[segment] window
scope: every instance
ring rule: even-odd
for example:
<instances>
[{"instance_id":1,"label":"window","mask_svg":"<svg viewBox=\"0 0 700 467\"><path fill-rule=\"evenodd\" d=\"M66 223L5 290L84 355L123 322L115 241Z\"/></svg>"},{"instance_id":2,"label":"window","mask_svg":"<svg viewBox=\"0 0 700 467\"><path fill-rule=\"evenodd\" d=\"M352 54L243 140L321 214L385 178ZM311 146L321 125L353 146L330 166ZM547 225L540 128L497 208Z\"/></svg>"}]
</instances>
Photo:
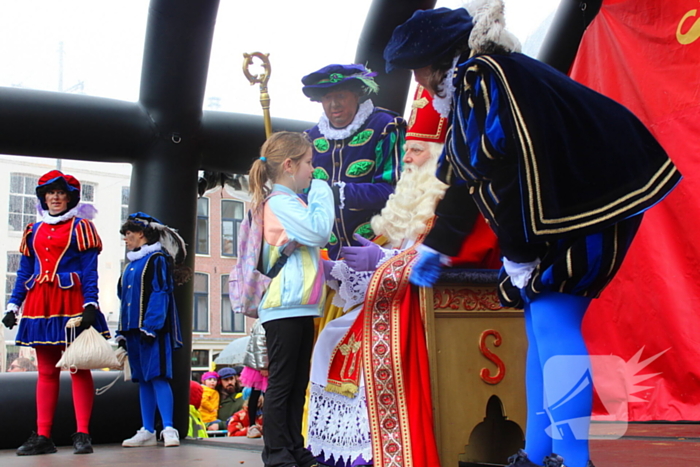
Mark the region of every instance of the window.
<instances>
[{"instance_id":1,"label":"window","mask_svg":"<svg viewBox=\"0 0 700 467\"><path fill-rule=\"evenodd\" d=\"M243 218L244 212L244 206L242 202L229 200L222 200L221 228L222 236L221 240L222 256L226 256L233 257L237 256L237 236L240 224Z\"/></svg>"},{"instance_id":2,"label":"window","mask_svg":"<svg viewBox=\"0 0 700 467\"><path fill-rule=\"evenodd\" d=\"M27 175L12 173L10 183L9 211L8 226L10 231L23 231L27 224L35 222L36 218L36 207L37 199L35 191L38 181L38 177Z\"/></svg>"},{"instance_id":3,"label":"window","mask_svg":"<svg viewBox=\"0 0 700 467\"><path fill-rule=\"evenodd\" d=\"M95 185L88 183L81 183L81 203L93 204L95 201Z\"/></svg>"},{"instance_id":4,"label":"window","mask_svg":"<svg viewBox=\"0 0 700 467\"><path fill-rule=\"evenodd\" d=\"M200 273L195 273L194 278L194 308L193 331L196 332L209 332L208 319L209 314L208 311L208 275Z\"/></svg>"},{"instance_id":5,"label":"window","mask_svg":"<svg viewBox=\"0 0 700 467\"><path fill-rule=\"evenodd\" d=\"M120 225L124 224L129 214L128 209L130 193L130 186L125 186L121 188L121 221Z\"/></svg>"},{"instance_id":6,"label":"window","mask_svg":"<svg viewBox=\"0 0 700 467\"><path fill-rule=\"evenodd\" d=\"M209 254L209 199L202 197L198 199L197 208L196 254Z\"/></svg>"},{"instance_id":7,"label":"window","mask_svg":"<svg viewBox=\"0 0 700 467\"><path fill-rule=\"evenodd\" d=\"M209 367L209 350L193 350L192 353L191 365L193 368L200 367Z\"/></svg>"},{"instance_id":8,"label":"window","mask_svg":"<svg viewBox=\"0 0 700 467\"><path fill-rule=\"evenodd\" d=\"M228 285L229 275L221 275L221 331L229 333L245 333L245 316L240 313L234 313L231 308L230 298L228 292Z\"/></svg>"},{"instance_id":9,"label":"window","mask_svg":"<svg viewBox=\"0 0 700 467\"><path fill-rule=\"evenodd\" d=\"M8 303L10 297L15 285L18 271L21 258L21 254L17 252L7 252L7 261L6 284L6 296L5 303Z\"/></svg>"}]
</instances>

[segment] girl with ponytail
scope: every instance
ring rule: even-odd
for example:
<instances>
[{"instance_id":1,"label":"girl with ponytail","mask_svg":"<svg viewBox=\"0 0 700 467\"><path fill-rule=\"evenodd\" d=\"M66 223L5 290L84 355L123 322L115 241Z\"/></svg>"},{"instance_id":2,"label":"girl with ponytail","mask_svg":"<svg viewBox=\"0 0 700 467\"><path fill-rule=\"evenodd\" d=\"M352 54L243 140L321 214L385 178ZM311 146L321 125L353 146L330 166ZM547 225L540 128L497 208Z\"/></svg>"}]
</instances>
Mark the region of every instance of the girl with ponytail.
<instances>
[{"instance_id":1,"label":"girl with ponytail","mask_svg":"<svg viewBox=\"0 0 700 467\"><path fill-rule=\"evenodd\" d=\"M320 249L328 243L334 219L334 204L332 190L324 180L312 180L312 145L303 133L280 132L272 135L262 146L260 157L253 163L249 175L252 204L251 209L263 209L262 273L267 274L288 245L297 245L278 274L272 280L260 303L258 314L266 334L269 365L268 387L265 398L265 446L261 457L265 465L295 465L310 467L316 464L313 455L305 448L301 430L302 416L309 376L314 333L314 318L320 316L325 297L324 279ZM307 205L297 194L309 188Z\"/></svg>"}]
</instances>

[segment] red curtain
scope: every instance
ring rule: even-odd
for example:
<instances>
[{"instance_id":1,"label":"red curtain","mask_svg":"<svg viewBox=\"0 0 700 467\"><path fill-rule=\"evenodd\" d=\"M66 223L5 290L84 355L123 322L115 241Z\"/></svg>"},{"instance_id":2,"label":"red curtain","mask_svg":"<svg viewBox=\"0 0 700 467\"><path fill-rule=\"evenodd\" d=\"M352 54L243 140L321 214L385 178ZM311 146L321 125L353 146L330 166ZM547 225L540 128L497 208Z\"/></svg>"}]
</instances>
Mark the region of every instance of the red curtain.
<instances>
[{"instance_id":1,"label":"red curtain","mask_svg":"<svg viewBox=\"0 0 700 467\"><path fill-rule=\"evenodd\" d=\"M571 73L573 78L625 105L643 121L667 151L685 178L667 198L647 212L638 235L621 270L599 299L593 301L584 323L584 331L591 355L615 355L626 361L627 389L632 397L628 407L630 421L665 420L700 420L700 88L700 2L696 0L604 0L601 10L585 34ZM634 375L654 375L644 381L635 380ZM665 351L646 366L643 361ZM606 413L601 404L597 404L596 414Z\"/></svg>"}]
</instances>

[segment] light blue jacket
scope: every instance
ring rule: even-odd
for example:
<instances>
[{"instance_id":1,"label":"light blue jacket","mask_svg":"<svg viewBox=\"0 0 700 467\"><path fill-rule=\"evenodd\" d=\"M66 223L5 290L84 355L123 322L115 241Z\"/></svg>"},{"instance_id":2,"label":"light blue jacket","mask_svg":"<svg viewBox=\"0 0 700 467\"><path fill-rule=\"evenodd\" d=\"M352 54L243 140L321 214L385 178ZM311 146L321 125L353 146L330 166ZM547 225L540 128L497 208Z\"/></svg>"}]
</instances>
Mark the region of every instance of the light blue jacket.
<instances>
[{"instance_id":1,"label":"light blue jacket","mask_svg":"<svg viewBox=\"0 0 700 467\"><path fill-rule=\"evenodd\" d=\"M324 180L312 180L307 206L292 190L282 185L275 184L272 191L283 193L269 197L264 206L264 219L263 264L266 272L275 264L281 252L290 241L296 241L299 245L293 252L280 272L271 282L258 308L260 323L278 319L307 316L320 316L325 297L325 287L320 252L320 248L327 244L331 234L334 218L334 206L332 190Z\"/></svg>"}]
</instances>

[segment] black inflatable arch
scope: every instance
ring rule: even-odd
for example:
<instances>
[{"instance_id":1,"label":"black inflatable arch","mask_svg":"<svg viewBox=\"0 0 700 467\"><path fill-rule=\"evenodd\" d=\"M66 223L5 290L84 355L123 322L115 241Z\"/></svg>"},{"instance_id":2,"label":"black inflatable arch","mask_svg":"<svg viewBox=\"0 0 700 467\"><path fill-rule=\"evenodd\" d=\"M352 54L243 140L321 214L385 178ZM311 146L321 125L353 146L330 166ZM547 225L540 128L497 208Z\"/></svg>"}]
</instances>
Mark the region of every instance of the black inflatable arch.
<instances>
[{"instance_id":1,"label":"black inflatable arch","mask_svg":"<svg viewBox=\"0 0 700 467\"><path fill-rule=\"evenodd\" d=\"M53 158L129 163L133 165L129 211L148 212L180 231L187 244L194 244L198 170L237 173L245 173L263 141L261 117L202 110L211 46L219 0L150 0L139 100L135 103L89 96L0 87L0 153ZM404 70L385 75L382 52L394 28L409 18L415 10L433 8L436 0L374 0L358 44L355 61L380 72L377 78L383 92L374 100L378 105L403 112L410 83L410 74ZM603 1L562 0L541 59L566 72L573 59L582 34ZM27 433L35 427L27 409L34 406L35 378L1 374L0 379L0 420L13 420L0 428L0 448L16 447L20 443L5 432ZM179 288L176 294L183 331L184 347L176 356L173 386L176 406L175 423L183 436L187 426L191 344L193 290L191 284ZM93 425L110 425L108 430L95 426L96 442L116 442L133 433L134 423L124 415L124 399L134 400L133 412L137 414L136 393L128 384L119 384L103 397L112 398L115 403L101 402L93 419ZM313 123L273 118L273 129L300 131L311 127ZM73 432L57 426L55 431ZM187 259L194 266L194 255Z\"/></svg>"}]
</instances>

